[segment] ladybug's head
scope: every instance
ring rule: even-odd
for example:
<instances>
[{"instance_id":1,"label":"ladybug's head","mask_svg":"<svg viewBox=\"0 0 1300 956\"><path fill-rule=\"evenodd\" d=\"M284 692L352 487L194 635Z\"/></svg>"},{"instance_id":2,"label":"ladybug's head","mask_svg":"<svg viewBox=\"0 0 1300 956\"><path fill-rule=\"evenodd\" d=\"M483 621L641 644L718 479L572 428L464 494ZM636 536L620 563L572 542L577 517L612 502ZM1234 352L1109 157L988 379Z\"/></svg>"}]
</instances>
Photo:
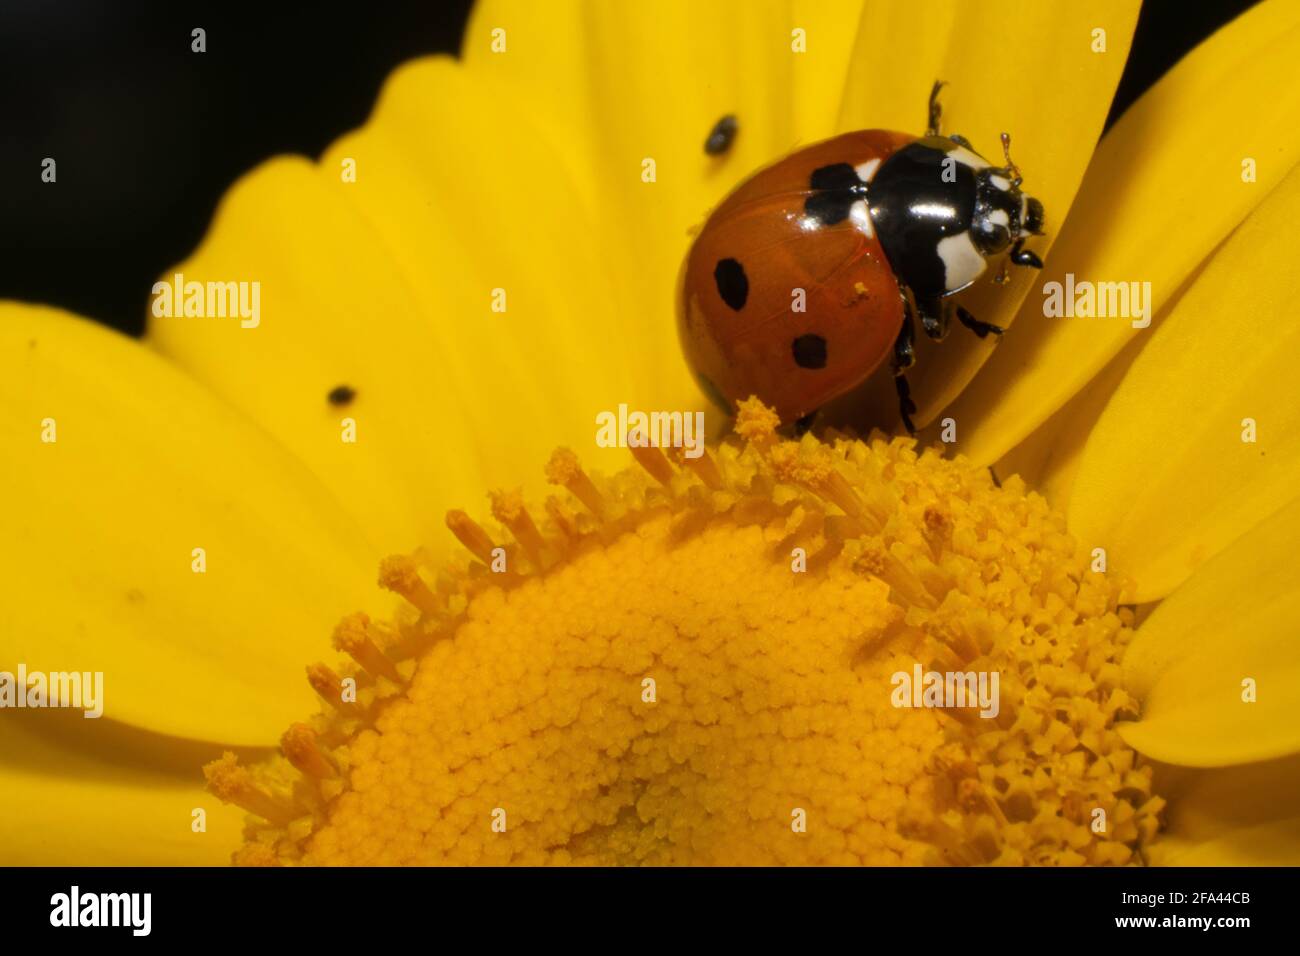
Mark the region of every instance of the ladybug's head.
<instances>
[{"instance_id":1,"label":"ladybug's head","mask_svg":"<svg viewBox=\"0 0 1300 956\"><path fill-rule=\"evenodd\" d=\"M1040 201L1022 192L1019 178L1011 169L987 167L976 172L975 208L971 224L972 237L980 253L989 258L1005 251L1015 242L1023 237L1042 234L1044 208Z\"/></svg>"},{"instance_id":2,"label":"ladybug's head","mask_svg":"<svg viewBox=\"0 0 1300 956\"><path fill-rule=\"evenodd\" d=\"M1006 165L1002 167L984 167L975 173L975 204L971 230L976 246L986 257L1001 253L1017 241L1031 235L1042 235L1045 209L1040 201L1022 192L1020 187L1023 181L1018 168L1010 158L1010 137L1004 133L1002 139Z\"/></svg>"}]
</instances>

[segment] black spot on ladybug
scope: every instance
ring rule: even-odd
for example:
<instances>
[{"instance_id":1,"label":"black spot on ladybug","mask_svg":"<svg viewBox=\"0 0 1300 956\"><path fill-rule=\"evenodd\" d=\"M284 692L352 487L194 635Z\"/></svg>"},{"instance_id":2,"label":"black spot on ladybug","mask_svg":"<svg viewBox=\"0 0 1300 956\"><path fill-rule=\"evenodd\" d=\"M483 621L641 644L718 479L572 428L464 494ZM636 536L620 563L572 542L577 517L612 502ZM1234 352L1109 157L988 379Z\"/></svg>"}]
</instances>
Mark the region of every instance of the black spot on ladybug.
<instances>
[{"instance_id":1,"label":"black spot on ladybug","mask_svg":"<svg viewBox=\"0 0 1300 956\"><path fill-rule=\"evenodd\" d=\"M337 386L328 393L327 398L331 405L342 407L350 404L356 396L356 391L346 384Z\"/></svg>"},{"instance_id":2,"label":"black spot on ladybug","mask_svg":"<svg viewBox=\"0 0 1300 956\"><path fill-rule=\"evenodd\" d=\"M814 171L810 178L810 187L814 192L805 202L805 213L825 226L834 225L848 218L853 203L867 196L867 184L860 179L855 168L849 163L838 163L822 167Z\"/></svg>"},{"instance_id":3,"label":"black spot on ladybug","mask_svg":"<svg viewBox=\"0 0 1300 956\"><path fill-rule=\"evenodd\" d=\"M736 311L740 311L746 303L748 294L748 281L743 266L735 259L727 258L718 261L714 271L715 282L720 296L729 307Z\"/></svg>"},{"instance_id":4,"label":"black spot on ladybug","mask_svg":"<svg viewBox=\"0 0 1300 956\"><path fill-rule=\"evenodd\" d=\"M727 152L733 143L738 131L737 119L734 115L728 114L719 119L710 132L704 144L704 150L707 155L714 156L719 156Z\"/></svg>"},{"instance_id":5,"label":"black spot on ladybug","mask_svg":"<svg viewBox=\"0 0 1300 956\"><path fill-rule=\"evenodd\" d=\"M827 343L823 337L815 334L805 334L794 339L792 343L792 352L796 364L805 369L821 369L825 367L827 360Z\"/></svg>"},{"instance_id":6,"label":"black spot on ladybug","mask_svg":"<svg viewBox=\"0 0 1300 956\"><path fill-rule=\"evenodd\" d=\"M850 163L835 163L814 170L810 177L810 187L815 190L846 190L865 185L858 176L855 168Z\"/></svg>"}]
</instances>

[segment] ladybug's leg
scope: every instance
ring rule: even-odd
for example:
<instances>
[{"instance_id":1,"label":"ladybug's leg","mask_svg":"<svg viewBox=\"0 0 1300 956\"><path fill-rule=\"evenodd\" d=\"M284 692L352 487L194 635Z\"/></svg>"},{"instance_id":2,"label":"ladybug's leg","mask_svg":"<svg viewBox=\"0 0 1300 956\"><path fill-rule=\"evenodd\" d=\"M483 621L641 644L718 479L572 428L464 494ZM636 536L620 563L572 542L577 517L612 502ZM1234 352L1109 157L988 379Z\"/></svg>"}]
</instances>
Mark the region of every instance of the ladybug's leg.
<instances>
[{"instance_id":1,"label":"ladybug's leg","mask_svg":"<svg viewBox=\"0 0 1300 956\"><path fill-rule=\"evenodd\" d=\"M932 88L929 101L927 131L926 136L940 136L941 106L938 99L939 93L945 81L936 80ZM974 152L974 147L967 138L959 134L952 134L948 138L956 144Z\"/></svg>"},{"instance_id":2,"label":"ladybug's leg","mask_svg":"<svg viewBox=\"0 0 1300 956\"><path fill-rule=\"evenodd\" d=\"M956 313L960 322L982 339L987 337L991 333L1000 337L1005 330L1001 327L975 319L964 307L956 306Z\"/></svg>"},{"instance_id":3,"label":"ladybug's leg","mask_svg":"<svg viewBox=\"0 0 1300 956\"><path fill-rule=\"evenodd\" d=\"M928 110L927 136L939 136L939 126L941 115L941 108L938 98L939 92L944 84L943 80L936 80L932 88L929 99Z\"/></svg>"},{"instance_id":4,"label":"ladybug's leg","mask_svg":"<svg viewBox=\"0 0 1300 956\"><path fill-rule=\"evenodd\" d=\"M950 313L949 302L937 296L927 298L917 298L917 307L920 313L922 328L927 336L934 341L942 341L948 333L950 321Z\"/></svg>"},{"instance_id":5,"label":"ladybug's leg","mask_svg":"<svg viewBox=\"0 0 1300 956\"><path fill-rule=\"evenodd\" d=\"M911 417L918 410L910 395L910 387L904 374L900 373L895 376L896 389L899 399L899 414L909 434L914 434L916 430Z\"/></svg>"},{"instance_id":6,"label":"ladybug's leg","mask_svg":"<svg viewBox=\"0 0 1300 956\"><path fill-rule=\"evenodd\" d=\"M899 397L900 416L910 435L916 431L910 416L916 412L917 408L910 396L910 389L905 373L915 362L914 339L915 334L914 315L910 301L905 292L902 296L904 312L904 320L894 346L893 366L895 374L896 389Z\"/></svg>"},{"instance_id":7,"label":"ladybug's leg","mask_svg":"<svg viewBox=\"0 0 1300 956\"><path fill-rule=\"evenodd\" d=\"M915 361L914 339L915 335L914 314L910 303L905 294L903 297L904 315L903 323L895 342L893 353L893 366L896 375L900 375L913 366Z\"/></svg>"},{"instance_id":8,"label":"ladybug's leg","mask_svg":"<svg viewBox=\"0 0 1300 956\"><path fill-rule=\"evenodd\" d=\"M819 411L815 410L797 419L792 426L796 438L801 437L810 430Z\"/></svg>"},{"instance_id":9,"label":"ladybug's leg","mask_svg":"<svg viewBox=\"0 0 1300 956\"><path fill-rule=\"evenodd\" d=\"M1032 251L1022 248L1025 239L1018 239L1014 244L1009 254L1010 261L1017 265L1043 269L1043 264L1039 256Z\"/></svg>"}]
</instances>

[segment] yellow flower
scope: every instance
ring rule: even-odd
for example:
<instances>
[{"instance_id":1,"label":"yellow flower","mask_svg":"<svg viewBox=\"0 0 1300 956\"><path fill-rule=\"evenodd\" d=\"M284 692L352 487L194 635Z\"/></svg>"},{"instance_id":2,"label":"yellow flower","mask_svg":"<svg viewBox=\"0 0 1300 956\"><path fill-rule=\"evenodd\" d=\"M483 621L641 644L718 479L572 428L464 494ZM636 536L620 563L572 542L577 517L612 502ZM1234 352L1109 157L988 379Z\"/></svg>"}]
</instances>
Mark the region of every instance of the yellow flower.
<instances>
[{"instance_id":1,"label":"yellow flower","mask_svg":"<svg viewBox=\"0 0 1300 956\"><path fill-rule=\"evenodd\" d=\"M658 448L638 449L641 468L607 480L588 477L570 453L558 453L547 470L574 498L551 500L542 529L514 496L497 496L493 510L514 535L507 563L519 576L503 588L487 570L495 543L511 540L456 514L452 527L478 558L427 586L417 563L392 558L380 575L417 609L386 628L359 614L343 621L334 640L356 660L360 694L342 703L338 676L321 666L314 681L333 708L327 718L292 727L281 747L306 784L283 764L253 773L229 753L206 768L214 792L269 822L253 828L238 861L376 864L568 863L725 864L1126 863L1156 832L1163 801L1151 794L1151 775L1112 726L1117 714L1137 714L1118 667L1133 612L1116 608L1119 586L1083 568L1058 516L1014 479L999 490L985 469L914 451L911 440L779 442L771 413L756 402L742 405L738 429L746 438L674 467ZM951 700L938 710L910 709L922 687L896 692L921 662L957 672L997 673L1000 683L979 688L980 717ZM1097 808L1110 817L1105 839L1094 839L1089 825Z\"/></svg>"},{"instance_id":2,"label":"yellow flower","mask_svg":"<svg viewBox=\"0 0 1300 956\"><path fill-rule=\"evenodd\" d=\"M1299 9L1275 0L1257 6L1192 53L1097 142L1136 16L1135 5L1013 5L992 19L968 3L842 3L479 5L460 61L418 60L393 74L370 121L313 162L285 157L265 164L231 189L202 248L177 270L191 281L260 282L261 321L158 316L141 345L45 307L2 305L5 471L12 476L0 669L104 671L107 716L95 722L65 711L10 711L0 723L4 863L223 862L241 843L242 805L259 815L239 860L779 862L1298 862L1300 737L1289 707L1300 684L1286 558L1300 521L1293 485L1300 448L1288 382L1300 335L1277 320L1296 274L1285 241L1299 208ZM589 443L600 410L701 408L676 346L671 295L690 229L743 174L794 147L853 127L915 129L934 78L946 79L945 125L984 145L1010 129L1018 161L1049 214L1046 280L1151 281L1155 307L1149 329L1114 320L1047 319L1031 276L972 294L971 311L1011 330L996 352L972 340L921 353L914 385L922 422L954 421L956 459L883 438L777 441L757 410L698 462L644 456L635 470ZM992 732L958 712L892 707L889 678L916 660L999 670L1006 709ZM522 485L493 499L494 524L453 513L448 523L473 556L446 566L446 509ZM736 148L722 161L703 155L702 138L724 113L741 119ZM585 449L547 469L564 488L543 511L542 464L557 444ZM330 633L357 664L312 668ZM879 397L831 411L864 427ZM315 685L335 706L308 725ZM806 541L809 572L791 574L791 551ZM490 574L494 545L507 546L508 575ZM356 676L357 702L341 700L334 681Z\"/></svg>"}]
</instances>

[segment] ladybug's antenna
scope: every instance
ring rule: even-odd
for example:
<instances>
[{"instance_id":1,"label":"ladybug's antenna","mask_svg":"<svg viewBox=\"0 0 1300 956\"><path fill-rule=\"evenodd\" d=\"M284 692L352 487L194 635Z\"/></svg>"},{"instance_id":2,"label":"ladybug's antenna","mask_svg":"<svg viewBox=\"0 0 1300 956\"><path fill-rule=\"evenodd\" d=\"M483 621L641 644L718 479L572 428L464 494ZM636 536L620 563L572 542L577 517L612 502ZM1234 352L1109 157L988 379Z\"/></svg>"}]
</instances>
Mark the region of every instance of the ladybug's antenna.
<instances>
[{"instance_id":1,"label":"ladybug's antenna","mask_svg":"<svg viewBox=\"0 0 1300 956\"><path fill-rule=\"evenodd\" d=\"M935 136L939 135L941 112L941 106L939 102L939 92L946 83L942 80L935 80L930 93L928 108L927 136Z\"/></svg>"},{"instance_id":2,"label":"ladybug's antenna","mask_svg":"<svg viewBox=\"0 0 1300 956\"><path fill-rule=\"evenodd\" d=\"M1012 182L1013 187L1018 188L1022 184L1023 179L1017 166L1011 158L1010 151L1010 135L1006 132L1002 132L1000 137L1008 170L1013 177Z\"/></svg>"}]
</instances>

